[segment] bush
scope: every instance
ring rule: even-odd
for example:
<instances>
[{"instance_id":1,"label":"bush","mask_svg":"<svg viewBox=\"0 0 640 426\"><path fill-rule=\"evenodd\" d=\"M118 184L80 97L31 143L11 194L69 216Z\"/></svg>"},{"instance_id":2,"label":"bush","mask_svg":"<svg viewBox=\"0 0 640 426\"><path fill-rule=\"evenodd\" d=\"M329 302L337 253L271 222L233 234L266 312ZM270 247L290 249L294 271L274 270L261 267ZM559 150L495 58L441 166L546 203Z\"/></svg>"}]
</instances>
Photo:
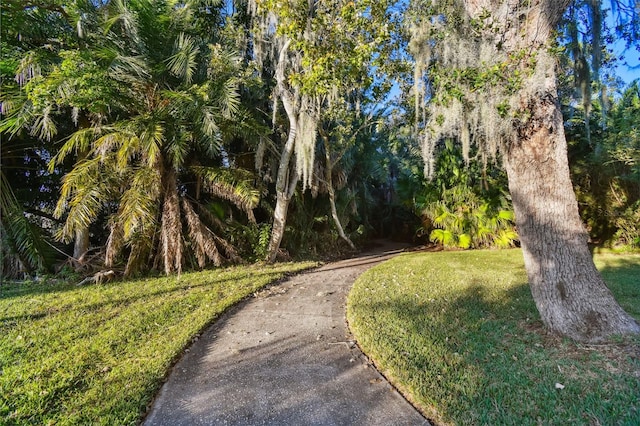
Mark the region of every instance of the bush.
<instances>
[{"instance_id":1,"label":"bush","mask_svg":"<svg viewBox=\"0 0 640 426\"><path fill-rule=\"evenodd\" d=\"M506 188L506 175L495 166L481 166L476 160L464 165L460 150L454 147L452 141L447 141L439 157L436 168L436 175L431 182L424 182L422 191L416 198L414 208L424 221L418 231L419 234L429 235L430 240L446 247L469 248L492 247L505 248L514 246L518 238L514 225L515 217Z\"/></svg>"}]
</instances>

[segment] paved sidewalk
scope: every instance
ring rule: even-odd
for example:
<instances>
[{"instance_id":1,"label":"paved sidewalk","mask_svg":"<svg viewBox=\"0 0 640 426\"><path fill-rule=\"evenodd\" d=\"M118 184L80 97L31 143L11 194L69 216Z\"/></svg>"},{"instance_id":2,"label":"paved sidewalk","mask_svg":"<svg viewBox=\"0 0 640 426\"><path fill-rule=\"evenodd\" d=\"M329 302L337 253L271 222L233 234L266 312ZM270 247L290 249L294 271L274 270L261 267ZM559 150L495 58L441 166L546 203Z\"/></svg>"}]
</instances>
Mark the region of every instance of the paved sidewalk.
<instances>
[{"instance_id":1,"label":"paved sidewalk","mask_svg":"<svg viewBox=\"0 0 640 426\"><path fill-rule=\"evenodd\" d=\"M355 279L368 268L399 253L385 247L356 258L333 263L297 276L270 288L227 312L194 344L174 368L143 425L412 425L428 425L427 421L387 383L385 379L370 365L354 343L345 324L345 298Z\"/></svg>"}]
</instances>

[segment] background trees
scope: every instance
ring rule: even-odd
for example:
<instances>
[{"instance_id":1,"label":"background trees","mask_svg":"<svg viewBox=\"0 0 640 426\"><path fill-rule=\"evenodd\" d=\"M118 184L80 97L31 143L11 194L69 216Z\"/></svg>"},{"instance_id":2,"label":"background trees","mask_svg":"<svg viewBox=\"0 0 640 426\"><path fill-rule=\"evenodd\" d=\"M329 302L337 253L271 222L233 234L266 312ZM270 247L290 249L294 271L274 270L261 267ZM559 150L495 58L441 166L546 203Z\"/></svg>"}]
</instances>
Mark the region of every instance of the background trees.
<instances>
[{"instance_id":1,"label":"background trees","mask_svg":"<svg viewBox=\"0 0 640 426\"><path fill-rule=\"evenodd\" d=\"M39 270L49 270L56 259L56 253L49 235L56 222L52 215L52 208L57 198L60 176L55 173L46 173L46 166L52 146L51 140L39 137L35 128L33 134L20 130L24 123L10 118L24 101L26 94L21 88L29 78L47 68L50 63L54 62L59 49L77 45L77 36L69 21L73 10L66 10L59 1L27 2L9 0L3 4L0 10L2 22L0 30L0 79L2 86L0 93L0 113L3 119L0 129L1 146L0 153L0 175L2 180L0 216L2 242L0 253L1 276L20 276L24 273L32 274ZM36 59L39 65L35 67L30 66ZM64 134L67 128L63 127L59 131ZM9 132L13 133L13 137L8 137Z\"/></svg>"},{"instance_id":2,"label":"background trees","mask_svg":"<svg viewBox=\"0 0 640 426\"><path fill-rule=\"evenodd\" d=\"M605 77L615 57L606 47L609 35L607 13L600 2L538 3L534 5L480 2L415 2L406 16L387 2L259 2L243 6L207 1L117 0L100 3L59 1L33 3L9 2L3 10L2 75L3 252L28 271L47 267L51 245L37 235L53 233L62 241L76 243L73 257L77 260L90 244L102 249L106 266L120 265L126 274L153 269L179 273L184 265L201 267L260 254L274 260L282 241L293 255L313 252L310 241L327 247L340 239L349 247L354 237L367 234L411 235L417 212L433 241L461 247L514 244L511 208L501 170L487 165L505 159L522 243L538 300L554 300L544 317L552 328L581 339L596 339L629 325L614 305L591 266L585 233L570 186L563 125L567 124L573 176L581 209L594 241L637 246L638 184L636 133L638 88L632 85L622 97L610 95L616 86ZM615 2L616 30L632 43L637 34L636 10ZM391 74L404 90L414 82L413 99L402 95L391 117L388 111ZM421 167L414 154L421 148L429 181L416 178ZM412 76L396 63L410 57L418 63ZM561 98L557 98L555 64L568 64L560 80ZM576 330L594 315L598 318L588 337ZM408 39L398 38L398 24L403 16ZM562 18L567 25L563 37L554 36ZM18 171L23 164L32 164L34 172ZM567 122L560 116L559 101L563 101ZM578 275L590 276L571 289ZM582 300L574 307L566 307L565 300Z\"/></svg>"},{"instance_id":3,"label":"background trees","mask_svg":"<svg viewBox=\"0 0 640 426\"><path fill-rule=\"evenodd\" d=\"M273 223L267 258L274 262L284 234L290 202L297 188L298 180L302 179L303 191L313 185L316 162L316 144L318 130L322 128L323 117L339 103L357 115L362 100L358 97L373 84L370 72L376 58L389 35L388 2L347 2L339 0L326 2L286 2L277 1L257 2L250 6L254 17L254 52L259 63L270 65L275 82L273 111L276 115L279 102L283 105L287 119L286 138L281 148L275 181L276 201L273 217ZM325 167L332 171L329 130L324 128L324 137ZM341 236L350 243L339 223L337 213L331 212ZM333 196L333 186L330 179L325 181L331 200Z\"/></svg>"},{"instance_id":4,"label":"background trees","mask_svg":"<svg viewBox=\"0 0 640 426\"><path fill-rule=\"evenodd\" d=\"M569 145L569 156L572 169L572 175L582 217L588 227L593 243L611 247L630 248L638 247L640 232L638 225L640 193L638 163L639 158L637 129L638 121L638 81L630 83L621 96L608 98L609 110L605 119L606 126L600 127L600 120L595 120L590 124L593 128L592 133L597 140L597 147L587 142L582 120L573 119L567 120L567 130ZM599 110L595 107L592 116L598 116Z\"/></svg>"}]
</instances>

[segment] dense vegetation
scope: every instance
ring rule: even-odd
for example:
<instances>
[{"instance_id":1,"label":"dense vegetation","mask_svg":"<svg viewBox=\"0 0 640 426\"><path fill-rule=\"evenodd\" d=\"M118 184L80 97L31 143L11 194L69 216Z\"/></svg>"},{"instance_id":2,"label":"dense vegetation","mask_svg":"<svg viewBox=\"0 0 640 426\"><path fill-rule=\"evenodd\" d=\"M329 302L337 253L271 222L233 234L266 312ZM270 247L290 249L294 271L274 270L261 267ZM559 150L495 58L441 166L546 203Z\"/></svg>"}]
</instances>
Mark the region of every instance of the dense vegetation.
<instances>
[{"instance_id":1,"label":"dense vegetation","mask_svg":"<svg viewBox=\"0 0 640 426\"><path fill-rule=\"evenodd\" d=\"M400 10L398 5L377 2L354 7L352 3L337 1L330 6L339 12L335 22L325 23L327 12L308 15L287 12L268 2L260 6L200 0L173 2L165 0L86 2L9 0L2 7L2 121L2 277L58 271L65 265L85 273L106 267L128 276L159 270L168 273L231 262L266 258L278 196L290 196L280 258L338 253L371 236L389 236L464 248L517 245L517 240L504 171L484 155L456 148L457 137L442 141L433 148L440 153L430 180L423 177L419 145L423 97L415 91L431 83L408 71L421 54L416 50L415 9ZM573 176L581 210L595 244L638 248L640 197L639 143L637 132L640 96L636 82L625 88L611 78L615 56L597 57L593 43L605 46L612 29L602 23L603 36L593 40L582 37L584 5L575 3L565 17L575 28L564 35L563 97ZM294 160L282 166L292 122L307 136L295 140ZM598 102L584 102L584 65L596 70L591 79ZM298 35L307 26L325 28L326 34L312 33L327 45ZM285 94L291 92L298 109L295 116L287 116ZM329 25L351 33L349 44L327 29ZM278 186L278 174L291 177L286 195ZM362 13L371 13L371 20L361 20Z\"/></svg>"},{"instance_id":2,"label":"dense vegetation","mask_svg":"<svg viewBox=\"0 0 640 426\"><path fill-rule=\"evenodd\" d=\"M593 267L577 212L567 235L562 211L538 216L538 222L515 217L523 205L535 210L535 198L516 197L526 179L508 189L514 172L539 168L503 167L516 136L524 147L546 118L564 120L571 175L582 221L587 224L591 244L632 251L640 248L640 83L617 79L615 65L624 62L623 54L611 49L616 37L636 48L640 35L637 2L562 1L540 1L556 14L529 14L529 2L505 2L505 10L473 10L477 2L383 1L65 0L5 0L0 11L0 303L4 329L1 415L15 422L41 423L78 415L77 422L135 422L170 362L189 340L221 310L280 274L280 269L259 269L266 279L246 284L246 273L256 273L255 266L192 275L192 271L238 263L340 256L372 237L388 237L458 249L524 247L525 258L540 241L561 242L556 253L536 250L542 256L574 255L578 239L582 261L528 262L537 265L580 265L574 281ZM530 348L521 365L559 357L538 347L540 335L500 313L516 294L514 311L527 320L536 314L522 287L521 266L503 252L479 255L501 259L509 270L496 288L485 289L478 283L494 283L485 276L457 280L462 287L429 287L424 263L403 274L419 297L436 300L431 291L448 291L444 314L455 300L473 328L493 327L478 346L497 353L505 337L513 344ZM139 381L121 387L127 363L138 364L154 355L139 354L135 334L150 331L143 340L155 347L168 337L173 341ZM482 374L452 380L461 404L486 406L477 421L503 421L491 411L496 399L474 400L467 391L483 384ZM495 39L512 33L505 19L494 19L497 11L524 29L548 27L535 46L521 45L523 39ZM116 282L95 288L76 288L67 283L50 284L52 276L76 283L83 279L156 277L160 273L174 278ZM623 422L628 418L615 407L638 393L620 378L620 399L587 415L600 420L609 409ZM406 310L401 322L422 330L426 321L458 324L459 317L421 316L422 310ZM155 320L184 321L195 298L202 308L181 335L152 334L176 326ZM444 354L447 375L479 356L476 346L467 360L459 350ZM532 290L536 279L554 293L566 296L565 287L528 270ZM557 394L521 375L517 385L537 390L553 404ZM523 223L552 224L527 244ZM579 289L566 299L583 309L593 292ZM92 394L118 394L104 413ZM468 296L485 297L487 313L466 305ZM636 305L622 293L621 303L637 319ZM104 322L109 325L91 341L89 327ZM556 114L546 114L538 101L549 98ZM126 307L127 326L110 322ZM566 184L554 195L571 194L571 183L563 170ZM413 380L438 383L446 376L422 378L418 372ZM565 413L567 423L583 415L580 409ZM549 96L531 96L529 82ZM553 72L554 79L536 77L538 71ZM586 280L604 288L597 273ZM57 368L72 353L70 368ZM93 412L78 411L76 404L87 404ZM554 182L554 171L537 176ZM418 354L417 370L423 369L424 354ZM532 415L536 407L513 408ZM555 164L566 164L562 148ZM22 284L29 277L46 284ZM489 390L504 394L502 383ZM553 133L564 146L564 133ZM580 389L593 386L587 377Z\"/></svg>"}]
</instances>

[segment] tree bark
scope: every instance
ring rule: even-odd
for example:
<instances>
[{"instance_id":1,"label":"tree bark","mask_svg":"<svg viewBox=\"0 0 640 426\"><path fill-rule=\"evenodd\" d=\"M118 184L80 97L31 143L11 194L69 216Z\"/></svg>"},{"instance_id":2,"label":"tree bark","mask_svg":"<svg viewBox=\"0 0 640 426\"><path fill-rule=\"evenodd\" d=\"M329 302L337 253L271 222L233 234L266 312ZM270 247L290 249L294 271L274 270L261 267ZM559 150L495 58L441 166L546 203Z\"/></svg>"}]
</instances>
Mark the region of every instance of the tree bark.
<instances>
[{"instance_id":1,"label":"tree bark","mask_svg":"<svg viewBox=\"0 0 640 426\"><path fill-rule=\"evenodd\" d=\"M282 101L289 123L288 137L281 154L276 181L276 203L270 241L268 248L266 261L270 263L275 262L285 230L289 204L294 192L299 178L297 172L291 168L291 160L293 155L297 130L297 101L298 95L291 92L284 75L285 63L290 41L286 41L281 49L276 70L276 74L279 96Z\"/></svg>"},{"instance_id":2,"label":"tree bark","mask_svg":"<svg viewBox=\"0 0 640 426\"><path fill-rule=\"evenodd\" d=\"M274 210L274 216L270 240L267 255L267 262L271 263L275 262L285 230L289 204L290 200L286 193L282 191L277 192L276 206Z\"/></svg>"},{"instance_id":3,"label":"tree bark","mask_svg":"<svg viewBox=\"0 0 640 426\"><path fill-rule=\"evenodd\" d=\"M84 262L84 256L87 252L89 248L89 231L88 227L83 227L76 230L75 234L74 247L73 257L79 268Z\"/></svg>"},{"instance_id":4,"label":"tree bark","mask_svg":"<svg viewBox=\"0 0 640 426\"><path fill-rule=\"evenodd\" d=\"M533 298L543 321L550 330L582 342L601 342L615 334L640 333L640 326L617 303L596 269L587 245L588 235L578 213L578 207L570 178L567 156L567 150L562 118L554 87L541 87L537 98L528 100L533 117L520 132L518 141L510 146L505 156L505 161L516 218L516 223L523 249L525 264Z\"/></svg>"},{"instance_id":5,"label":"tree bark","mask_svg":"<svg viewBox=\"0 0 640 426\"><path fill-rule=\"evenodd\" d=\"M504 157L528 278L534 300L544 323L550 330L578 341L593 343L601 342L616 334L640 333L640 325L619 306L596 269L588 247L588 235L578 213L578 208L569 173L566 141L556 88L555 60L547 50L555 27L568 3L543 0L535 2L524 12L505 2L496 7L494 2L478 0L465 2L469 15L474 18L485 6L504 22L505 49L511 53L526 51L535 59L535 69L525 68L526 78L518 95L518 119L514 119L514 140L505 148Z\"/></svg>"},{"instance_id":6,"label":"tree bark","mask_svg":"<svg viewBox=\"0 0 640 426\"><path fill-rule=\"evenodd\" d=\"M335 191L333 185L332 175L333 171L333 163L331 157L330 148L327 135L322 136L325 149L326 170L325 177L329 198L332 217L340 237L347 243L352 250L356 250L355 246L348 236L345 233L337 212L335 200Z\"/></svg>"}]
</instances>

